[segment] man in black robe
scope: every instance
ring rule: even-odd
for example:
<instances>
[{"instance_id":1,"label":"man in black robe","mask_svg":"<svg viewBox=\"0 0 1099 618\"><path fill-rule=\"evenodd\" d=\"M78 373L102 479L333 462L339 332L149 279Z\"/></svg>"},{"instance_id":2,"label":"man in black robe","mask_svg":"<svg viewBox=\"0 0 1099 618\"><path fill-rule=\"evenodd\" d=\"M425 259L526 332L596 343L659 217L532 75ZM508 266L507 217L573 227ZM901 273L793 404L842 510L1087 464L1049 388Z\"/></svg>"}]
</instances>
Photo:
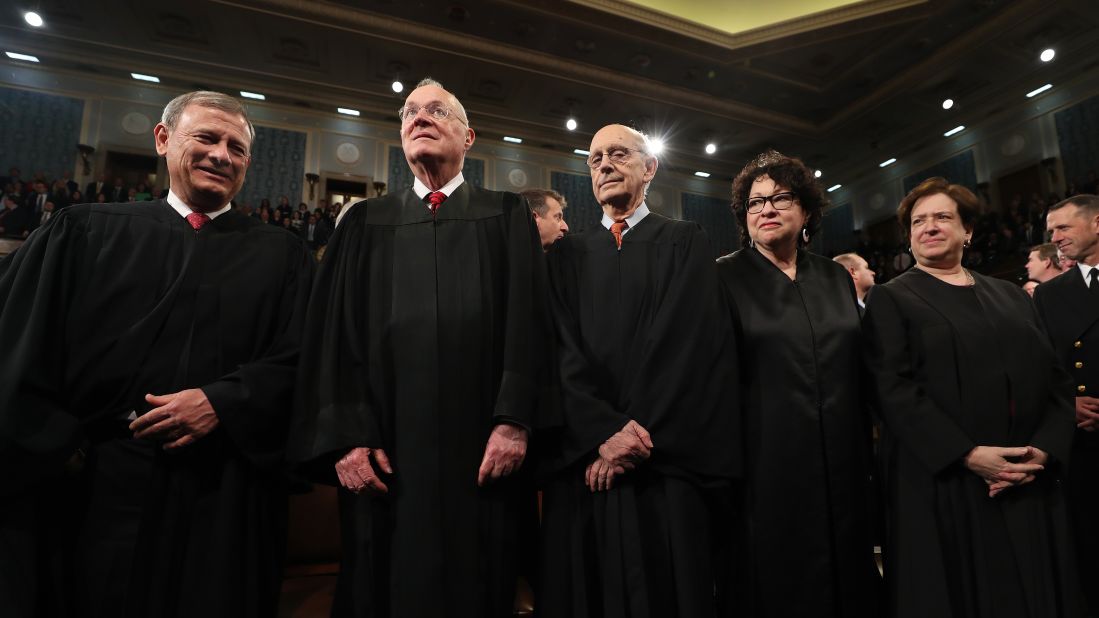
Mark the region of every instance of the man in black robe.
<instances>
[{"instance_id":1,"label":"man in black robe","mask_svg":"<svg viewBox=\"0 0 1099 618\"><path fill-rule=\"evenodd\" d=\"M154 131L156 149L166 160L172 189L167 199L145 204L84 204L59 212L0 264L0 338L6 344L0 367L0 459L6 471L0 513L0 616L271 616L276 612L285 532L286 498L282 461L301 327L314 264L302 242L290 233L260 224L230 209L230 201L244 182L254 131L240 102L219 93L193 92L170 101Z\"/></svg>"},{"instance_id":2,"label":"man in black robe","mask_svg":"<svg viewBox=\"0 0 1099 618\"><path fill-rule=\"evenodd\" d=\"M1065 256L1076 261L1076 266L1035 288L1034 300L1057 356L1073 380L1077 427L1073 439L1066 490L1081 583L1089 616L1099 616L1099 531L1095 524L1099 511L1099 489L1094 481L1099 472L1099 195L1077 195L1052 206L1047 214L1047 228L1052 234L1052 241Z\"/></svg>"},{"instance_id":3,"label":"man in black robe","mask_svg":"<svg viewBox=\"0 0 1099 618\"><path fill-rule=\"evenodd\" d=\"M723 604L729 576L731 482L740 472L740 439L734 338L722 301L709 239L698 224L668 219L648 210L644 197L659 165L643 134L622 125L610 125L596 133L589 151L593 191L604 212L602 224L558 241L549 258L554 314L557 323L564 418L556 477L546 486L543 499L543 583L536 604L542 617L713 616Z\"/></svg>"},{"instance_id":4,"label":"man in black robe","mask_svg":"<svg viewBox=\"0 0 1099 618\"><path fill-rule=\"evenodd\" d=\"M460 171L475 136L461 103L438 83L426 79L409 95L400 111L402 148L416 180L413 187L351 205L332 236L310 302L291 451L314 479L338 484L343 552L333 615L378 617L447 614L490 617L510 616L515 598L519 514L529 493L516 474L525 458L529 432L540 425L539 392L551 385L543 379L550 326L546 314L544 259L529 207L518 195L484 190L467 184Z\"/></svg>"}]
</instances>

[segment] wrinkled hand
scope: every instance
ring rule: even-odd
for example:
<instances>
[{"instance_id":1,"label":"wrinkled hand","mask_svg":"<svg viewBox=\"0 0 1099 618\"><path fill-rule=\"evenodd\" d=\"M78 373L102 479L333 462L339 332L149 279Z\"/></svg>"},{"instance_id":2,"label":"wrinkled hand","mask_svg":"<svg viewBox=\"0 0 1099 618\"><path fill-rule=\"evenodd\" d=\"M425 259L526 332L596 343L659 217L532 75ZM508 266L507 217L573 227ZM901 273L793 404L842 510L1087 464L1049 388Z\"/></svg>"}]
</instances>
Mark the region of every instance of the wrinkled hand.
<instances>
[{"instance_id":1,"label":"wrinkled hand","mask_svg":"<svg viewBox=\"0 0 1099 618\"><path fill-rule=\"evenodd\" d=\"M608 490L612 488L615 477L625 474L626 468L622 466L617 466L610 463L601 457L598 457L588 466L585 472L585 483L592 492Z\"/></svg>"},{"instance_id":2,"label":"wrinkled hand","mask_svg":"<svg viewBox=\"0 0 1099 618\"><path fill-rule=\"evenodd\" d=\"M977 446L965 458L965 465L989 484L989 496L994 497L1002 491L1011 487L1025 484L1034 481L1036 473L1044 469L1044 465L1049 456L1043 451L1034 447L1005 447ZM1008 458L1018 459L1014 462L1009 461Z\"/></svg>"},{"instance_id":3,"label":"wrinkled hand","mask_svg":"<svg viewBox=\"0 0 1099 618\"><path fill-rule=\"evenodd\" d=\"M1089 432L1093 432L1099 429L1099 398L1083 396L1075 398L1075 402L1077 427Z\"/></svg>"},{"instance_id":4,"label":"wrinkled hand","mask_svg":"<svg viewBox=\"0 0 1099 618\"><path fill-rule=\"evenodd\" d=\"M525 429L504 422L495 426L489 437L478 473L477 484L482 487L489 480L497 480L507 476L519 469L526 455L528 437Z\"/></svg>"},{"instance_id":5,"label":"wrinkled hand","mask_svg":"<svg viewBox=\"0 0 1099 618\"><path fill-rule=\"evenodd\" d=\"M145 400L156 407L133 421L129 426L136 439L147 439L162 442L164 450L171 450L184 447L195 442L208 434L218 426L219 419L202 389L187 389L179 392L163 395L145 394Z\"/></svg>"},{"instance_id":6,"label":"wrinkled hand","mask_svg":"<svg viewBox=\"0 0 1099 618\"><path fill-rule=\"evenodd\" d=\"M342 486L352 492L357 494L364 491L369 494L387 494L388 488L375 471L371 463L372 456L380 469L388 474L393 474L393 469L384 450L364 447L358 447L352 449L335 464L336 472Z\"/></svg>"},{"instance_id":7,"label":"wrinkled hand","mask_svg":"<svg viewBox=\"0 0 1099 618\"><path fill-rule=\"evenodd\" d=\"M636 464L650 457L653 444L651 437L647 430L635 421L631 419L624 427L605 441L598 449L599 457L612 466L630 470L634 468Z\"/></svg>"}]
</instances>

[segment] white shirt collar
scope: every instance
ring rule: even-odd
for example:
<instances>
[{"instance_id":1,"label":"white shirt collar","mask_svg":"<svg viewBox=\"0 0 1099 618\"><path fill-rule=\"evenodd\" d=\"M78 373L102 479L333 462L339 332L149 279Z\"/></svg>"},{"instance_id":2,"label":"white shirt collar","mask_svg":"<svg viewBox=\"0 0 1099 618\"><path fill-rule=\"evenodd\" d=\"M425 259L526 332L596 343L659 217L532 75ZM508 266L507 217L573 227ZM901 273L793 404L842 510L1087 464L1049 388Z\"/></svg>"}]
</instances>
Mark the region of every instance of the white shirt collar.
<instances>
[{"instance_id":1,"label":"white shirt collar","mask_svg":"<svg viewBox=\"0 0 1099 618\"><path fill-rule=\"evenodd\" d=\"M649 210L646 203L642 202L637 208L631 216L626 218L627 227L622 233L623 237L627 234L649 214ZM608 231L615 220L611 217L604 212L601 223Z\"/></svg>"},{"instance_id":2,"label":"white shirt collar","mask_svg":"<svg viewBox=\"0 0 1099 618\"><path fill-rule=\"evenodd\" d=\"M443 192L449 198L452 193L464 182L464 176L460 170L457 175L437 191ZM433 191L423 183L419 178L415 178L413 188L414 191L422 201L427 194Z\"/></svg>"},{"instance_id":3,"label":"white shirt collar","mask_svg":"<svg viewBox=\"0 0 1099 618\"><path fill-rule=\"evenodd\" d=\"M1090 276L1090 272L1094 269L1099 268L1099 266L1090 266L1081 262L1078 262L1077 265L1080 270L1084 280L1085 285L1089 287L1091 283Z\"/></svg>"},{"instance_id":4,"label":"white shirt collar","mask_svg":"<svg viewBox=\"0 0 1099 618\"><path fill-rule=\"evenodd\" d=\"M170 189L167 199L168 203L179 213L181 217L185 218L194 211L190 208L175 194ZM212 220L228 211L232 204L227 204L216 211L205 213Z\"/></svg>"}]
</instances>

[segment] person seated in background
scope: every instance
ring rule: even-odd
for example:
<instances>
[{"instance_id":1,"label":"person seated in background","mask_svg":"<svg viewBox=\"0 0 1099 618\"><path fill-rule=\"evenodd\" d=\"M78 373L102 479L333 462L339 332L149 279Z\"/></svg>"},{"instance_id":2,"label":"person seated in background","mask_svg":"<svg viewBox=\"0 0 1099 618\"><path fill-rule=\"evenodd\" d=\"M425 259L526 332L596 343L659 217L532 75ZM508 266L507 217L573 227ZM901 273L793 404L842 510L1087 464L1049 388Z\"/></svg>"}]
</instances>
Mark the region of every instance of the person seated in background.
<instances>
[{"instance_id":1,"label":"person seated in background","mask_svg":"<svg viewBox=\"0 0 1099 618\"><path fill-rule=\"evenodd\" d=\"M1039 283L1043 283L1061 274L1065 269L1060 262L1057 245L1050 243L1046 243L1035 246L1030 249L1026 266L1028 279Z\"/></svg>"},{"instance_id":2,"label":"person seated in background","mask_svg":"<svg viewBox=\"0 0 1099 618\"><path fill-rule=\"evenodd\" d=\"M72 192L69 196L68 205L79 204L84 202L83 193L78 190Z\"/></svg>"},{"instance_id":3,"label":"person seated in background","mask_svg":"<svg viewBox=\"0 0 1099 618\"><path fill-rule=\"evenodd\" d=\"M28 231L33 231L38 228L45 225L55 214L55 204L51 201L47 201L44 205L42 212L35 216L32 216L30 223L28 226Z\"/></svg>"},{"instance_id":4,"label":"person seated in background","mask_svg":"<svg viewBox=\"0 0 1099 618\"><path fill-rule=\"evenodd\" d=\"M3 208L0 212L0 236L17 237L21 238L27 236L30 223L33 217L33 213L30 207L18 204L12 196L7 196L4 200Z\"/></svg>"},{"instance_id":5,"label":"person seated in background","mask_svg":"<svg viewBox=\"0 0 1099 618\"><path fill-rule=\"evenodd\" d=\"M569 227L563 216L563 210L567 207L567 203L563 195L554 190L540 189L532 189L519 193L526 199L535 219L538 229L542 247L545 252L569 231Z\"/></svg>"}]
</instances>

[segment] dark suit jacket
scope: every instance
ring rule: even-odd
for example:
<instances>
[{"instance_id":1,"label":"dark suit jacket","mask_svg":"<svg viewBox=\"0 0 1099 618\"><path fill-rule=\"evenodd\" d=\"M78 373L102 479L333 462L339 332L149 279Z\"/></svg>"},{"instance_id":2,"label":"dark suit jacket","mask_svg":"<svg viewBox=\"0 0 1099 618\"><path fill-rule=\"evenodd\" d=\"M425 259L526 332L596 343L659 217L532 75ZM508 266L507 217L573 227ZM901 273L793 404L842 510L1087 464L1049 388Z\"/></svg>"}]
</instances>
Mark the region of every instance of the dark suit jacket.
<instances>
[{"instance_id":1,"label":"dark suit jacket","mask_svg":"<svg viewBox=\"0 0 1099 618\"><path fill-rule=\"evenodd\" d=\"M19 206L12 210L0 208L0 228L4 228L4 232L0 236L20 236L31 228L31 224L33 217L33 213L30 207L24 206Z\"/></svg>"},{"instance_id":2,"label":"dark suit jacket","mask_svg":"<svg viewBox=\"0 0 1099 618\"><path fill-rule=\"evenodd\" d=\"M97 194L101 192L105 193L110 188L109 184L96 181L88 184L84 192L85 201L90 203L95 201Z\"/></svg>"}]
</instances>

